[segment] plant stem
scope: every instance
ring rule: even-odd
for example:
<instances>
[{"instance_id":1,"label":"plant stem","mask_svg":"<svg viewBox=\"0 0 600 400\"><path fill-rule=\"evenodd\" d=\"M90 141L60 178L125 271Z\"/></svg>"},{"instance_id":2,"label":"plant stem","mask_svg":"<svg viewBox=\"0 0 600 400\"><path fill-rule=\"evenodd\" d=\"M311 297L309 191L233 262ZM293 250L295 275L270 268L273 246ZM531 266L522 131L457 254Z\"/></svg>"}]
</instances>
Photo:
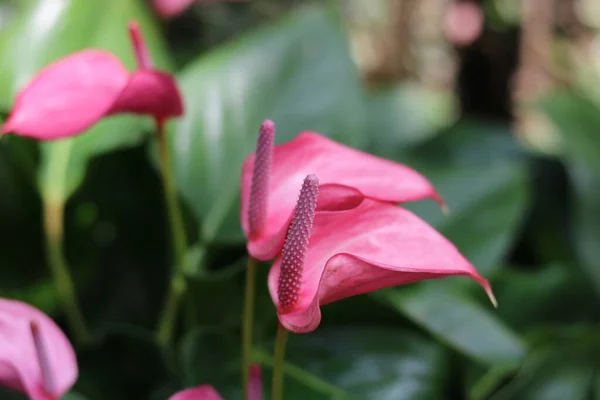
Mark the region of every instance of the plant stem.
<instances>
[{"instance_id":1,"label":"plant stem","mask_svg":"<svg viewBox=\"0 0 600 400\"><path fill-rule=\"evenodd\" d=\"M45 196L43 200L44 214L45 243L48 260L55 285L64 309L70 329L74 337L75 341L80 342L85 341L88 337L88 331L78 301L74 287L72 278L62 251L64 215L64 201L58 200Z\"/></svg>"},{"instance_id":2,"label":"plant stem","mask_svg":"<svg viewBox=\"0 0 600 400\"><path fill-rule=\"evenodd\" d=\"M244 309L242 325L242 387L243 399L248 398L249 372L249 368L252 361L252 341L254 310L256 278L258 260L248 255L246 270L246 277L245 292Z\"/></svg>"},{"instance_id":3,"label":"plant stem","mask_svg":"<svg viewBox=\"0 0 600 400\"><path fill-rule=\"evenodd\" d=\"M171 235L172 241L174 263L169 290L162 314L160 319L158 331L158 338L161 343L167 344L171 341L179 305L180 301L186 290L186 283L184 274L185 266L185 256L187 248L187 240L181 210L178 202L170 160L167 140L164 128L164 121L156 118L156 122L160 164L160 170Z\"/></svg>"},{"instance_id":4,"label":"plant stem","mask_svg":"<svg viewBox=\"0 0 600 400\"><path fill-rule=\"evenodd\" d=\"M275 348L273 364L272 389L271 396L272 400L282 400L283 392L284 364L286 342L287 342L288 331L279 323L275 343Z\"/></svg>"}]
</instances>

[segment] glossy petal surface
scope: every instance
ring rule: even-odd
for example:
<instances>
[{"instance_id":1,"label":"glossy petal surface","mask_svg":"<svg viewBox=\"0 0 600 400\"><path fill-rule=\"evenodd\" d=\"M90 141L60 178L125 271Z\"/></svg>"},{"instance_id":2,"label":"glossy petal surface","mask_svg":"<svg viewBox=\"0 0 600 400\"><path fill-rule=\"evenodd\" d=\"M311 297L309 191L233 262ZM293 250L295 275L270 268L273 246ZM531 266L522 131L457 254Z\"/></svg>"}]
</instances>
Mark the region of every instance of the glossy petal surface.
<instances>
[{"instance_id":1,"label":"glossy petal surface","mask_svg":"<svg viewBox=\"0 0 600 400\"><path fill-rule=\"evenodd\" d=\"M183 114L183 104L175 81L171 75L160 71L148 70L138 70L132 74L126 86L110 109L109 114L124 113L131 113L145 115L151 115L157 118L165 119L179 116Z\"/></svg>"},{"instance_id":2,"label":"glossy petal surface","mask_svg":"<svg viewBox=\"0 0 600 400\"><path fill-rule=\"evenodd\" d=\"M129 74L119 60L110 53L98 50L86 50L74 54L56 62L43 69L28 86L19 93L10 115L3 128L2 133L13 133L42 140L50 140L75 135L87 129L99 120L111 107L128 82Z\"/></svg>"},{"instance_id":3,"label":"glossy petal surface","mask_svg":"<svg viewBox=\"0 0 600 400\"><path fill-rule=\"evenodd\" d=\"M275 147L268 202L267 223L262 233L248 239L248 251L252 256L261 260L271 259L280 251L282 242L278 239L286 229L297 199L297 191L305 177L310 174L316 174L321 184L337 184L359 189L366 197L389 202L405 202L431 198L442 204L442 200L428 180L416 171L406 166L353 149L313 132L303 132L291 142ZM242 226L247 236L249 231L248 210L252 173L255 155L251 154L246 160L242 168L241 189L241 214Z\"/></svg>"},{"instance_id":4,"label":"glossy petal surface","mask_svg":"<svg viewBox=\"0 0 600 400\"><path fill-rule=\"evenodd\" d=\"M216 391L212 386L208 385L202 385L197 387L188 389L182 391L177 393L169 398L169 400L224 400Z\"/></svg>"},{"instance_id":5,"label":"glossy petal surface","mask_svg":"<svg viewBox=\"0 0 600 400\"><path fill-rule=\"evenodd\" d=\"M52 400L60 397L72 387L78 375L78 369L74 350L65 335L51 319L36 308L15 300L0 299L0 385L26 393L33 400ZM46 393L43 388L40 368L30 327L31 320L36 322L47 349L49 365L50 365L56 393Z\"/></svg>"},{"instance_id":6,"label":"glossy petal surface","mask_svg":"<svg viewBox=\"0 0 600 400\"><path fill-rule=\"evenodd\" d=\"M490 294L490 285L458 251L456 247L426 223L409 211L392 204L366 199L357 207L350 210L334 212L317 211L304 267L299 300L290 311L279 315L280 322L290 331L301 333L313 331L320 324L320 306L344 298L374 291L387 287L406 284L428 279L434 279L457 275L465 276L476 281ZM281 260L280 256L275 262L269 274L268 284L272 299L277 307L277 289Z\"/></svg>"}]
</instances>

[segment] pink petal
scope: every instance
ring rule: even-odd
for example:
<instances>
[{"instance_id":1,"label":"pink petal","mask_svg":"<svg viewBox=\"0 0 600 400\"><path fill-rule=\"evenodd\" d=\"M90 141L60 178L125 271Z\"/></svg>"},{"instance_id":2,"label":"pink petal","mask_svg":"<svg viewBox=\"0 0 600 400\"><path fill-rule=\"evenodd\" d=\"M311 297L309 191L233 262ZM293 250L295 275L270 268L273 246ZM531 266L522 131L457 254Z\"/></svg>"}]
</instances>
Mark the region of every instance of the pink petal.
<instances>
[{"instance_id":1,"label":"pink petal","mask_svg":"<svg viewBox=\"0 0 600 400\"><path fill-rule=\"evenodd\" d=\"M110 53L98 50L85 50L62 59L44 68L18 95L12 111L2 130L2 133L11 133L43 140L48 140L77 135L96 123L110 108L119 94L127 84L129 74L119 60Z\"/></svg>"},{"instance_id":2,"label":"pink petal","mask_svg":"<svg viewBox=\"0 0 600 400\"><path fill-rule=\"evenodd\" d=\"M165 18L173 17L181 13L197 0L152 0L155 11L161 16Z\"/></svg>"},{"instance_id":3,"label":"pink petal","mask_svg":"<svg viewBox=\"0 0 600 400\"><path fill-rule=\"evenodd\" d=\"M197 387L185 390L177 393L169 398L169 400L223 400L221 396L216 391L212 386L208 385L202 385Z\"/></svg>"},{"instance_id":4,"label":"pink petal","mask_svg":"<svg viewBox=\"0 0 600 400\"><path fill-rule=\"evenodd\" d=\"M280 224L281 213L273 213L270 205L265 232L260 235L249 240L247 244L248 251L252 256L264 260L272 259L282 248L286 238L287 230L292 218L292 211L289 212L284 223ZM342 185L334 184L319 185L319 194L317 206L317 211L341 211L351 209L356 207L362 202L365 197L361 192L354 188Z\"/></svg>"},{"instance_id":5,"label":"pink petal","mask_svg":"<svg viewBox=\"0 0 600 400\"><path fill-rule=\"evenodd\" d=\"M111 108L108 114L125 113L130 113L146 115L151 115L156 118L161 119L165 119L182 115L183 111L183 106L180 94L176 83L172 76L164 72L152 70L138 70L132 74L125 88Z\"/></svg>"},{"instance_id":6,"label":"pink petal","mask_svg":"<svg viewBox=\"0 0 600 400\"><path fill-rule=\"evenodd\" d=\"M0 299L0 385L26 393L33 400L52 400L59 398L71 388L76 380L78 373L76 358L73 348L64 334L52 320L40 311L30 305L14 300ZM42 378L30 328L30 321L36 321L47 348L56 393L45 393L42 384Z\"/></svg>"},{"instance_id":7,"label":"pink petal","mask_svg":"<svg viewBox=\"0 0 600 400\"><path fill-rule=\"evenodd\" d=\"M279 315L280 322L288 330L299 333L310 332L318 326L321 318L320 306L348 297L370 292L387 287L406 284L428 279L436 279L456 275L462 275L474 280L481 285L493 300L490 285L459 252L456 247L426 223L409 211L392 204L365 199L357 208L340 212L317 212L305 261L299 301L289 313ZM269 274L268 282L272 300L278 306L277 293L281 256L275 262Z\"/></svg>"},{"instance_id":8,"label":"pink petal","mask_svg":"<svg viewBox=\"0 0 600 400\"><path fill-rule=\"evenodd\" d=\"M205 3L216 2L220 0L152 0L153 5L155 10L161 17L166 18L170 18L175 16L183 12L195 2L200 3ZM231 2L237 1L240 2L249 0L227 0Z\"/></svg>"},{"instance_id":9,"label":"pink petal","mask_svg":"<svg viewBox=\"0 0 600 400\"><path fill-rule=\"evenodd\" d=\"M369 198L392 202L404 202L421 200L429 197L443 205L442 199L425 177L409 167L344 146L316 133L310 132L303 132L291 142L275 147L268 203L267 225L262 235L248 239L248 251L254 257L261 260L271 259L280 251L281 245L275 246L272 238L286 228L297 199L297 191L305 177L310 174L317 174L321 185L334 183L356 188ZM242 168L241 191L241 217L242 225L247 237L249 232L248 217L248 206L254 160L255 155L251 154L246 160Z\"/></svg>"}]
</instances>

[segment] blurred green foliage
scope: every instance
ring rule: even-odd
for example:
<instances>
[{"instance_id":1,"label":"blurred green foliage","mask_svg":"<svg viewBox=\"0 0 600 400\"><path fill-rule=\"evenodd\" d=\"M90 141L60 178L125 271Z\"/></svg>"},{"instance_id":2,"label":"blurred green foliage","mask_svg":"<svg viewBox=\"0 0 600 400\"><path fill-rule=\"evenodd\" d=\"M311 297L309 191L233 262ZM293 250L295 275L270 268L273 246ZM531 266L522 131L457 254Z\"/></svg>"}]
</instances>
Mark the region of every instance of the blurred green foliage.
<instances>
[{"instance_id":1,"label":"blurred green foliage","mask_svg":"<svg viewBox=\"0 0 600 400\"><path fill-rule=\"evenodd\" d=\"M134 66L125 24L132 19L139 20L157 66L175 72L184 96L186 115L169 126L176 180L186 211L187 227L195 243L189 255L197 267L189 270L190 289L176 351L168 352L155 344L152 333L167 282L168 251L160 184L155 172L155 148L148 135L151 125L143 118L129 116L109 118L75 139L39 145L28 140L8 136L0 142L1 295L30 302L63 323L41 245L40 196L57 195L67 203L65 248L95 341L77 348L81 377L67 400L165 399L179 389L203 383L214 384L228 400L238 397L239 326L243 284L244 243L238 220L240 163L252 149L259 122L266 117L277 122L277 142L288 141L301 130L315 130L348 144L415 167L433 181L452 212L446 217L429 201L407 205L445 234L493 285L500 305L495 311L475 284L458 278L388 289L324 307L322 326L313 334L291 337L288 356L285 399L557 399L600 399L600 244L600 111L597 104L576 93L555 93L538 105L552 120L561 136L563 151L557 157L534 153L518 144L508 124L466 117L455 123L453 110L445 99L411 83L367 92L350 55L343 20L332 4L301 6L281 17L277 12L258 28L247 28L256 12L251 4L212 4L213 13L245 21L237 31L228 24L222 31L203 20L205 36L226 37L225 44L192 43L189 38L166 36L177 22L160 23L142 0L18 0L3 5L8 20L0 36L0 111L6 116L17 92L42 66L81 48L98 47L113 51L130 67ZM257 304L256 359L263 364L265 383L270 375L271 349L276 319L265 285L267 266L262 266ZM198 21L205 17L185 15L180 22ZM3 400L14 396L1 391Z\"/></svg>"}]
</instances>

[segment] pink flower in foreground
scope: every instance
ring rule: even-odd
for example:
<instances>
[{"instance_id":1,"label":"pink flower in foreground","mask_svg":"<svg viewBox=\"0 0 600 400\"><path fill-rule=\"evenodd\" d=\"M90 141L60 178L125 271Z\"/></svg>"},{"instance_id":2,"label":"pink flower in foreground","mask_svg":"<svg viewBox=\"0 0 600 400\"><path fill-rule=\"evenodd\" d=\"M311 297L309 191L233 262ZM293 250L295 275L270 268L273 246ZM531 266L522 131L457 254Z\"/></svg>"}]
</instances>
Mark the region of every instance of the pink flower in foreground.
<instances>
[{"instance_id":1,"label":"pink flower in foreground","mask_svg":"<svg viewBox=\"0 0 600 400\"><path fill-rule=\"evenodd\" d=\"M248 240L247 247L250 256L260 260L269 260L276 256L282 248L290 218L295 205L297 189L306 175L312 173L316 174L323 184L343 185L357 189L369 198L393 203L415 201L431 197L443 207L443 201L428 180L416 171L404 165L387 160L347 147L314 132L303 132L290 142L274 147L275 128L272 121L266 120L261 126L257 146L257 151L249 156L243 164L241 182L241 224Z\"/></svg>"},{"instance_id":2,"label":"pink flower in foreground","mask_svg":"<svg viewBox=\"0 0 600 400\"><path fill-rule=\"evenodd\" d=\"M462 275L474 280L484 288L494 305L495 301L489 284L458 251L456 247L426 223L409 211L393 204L378 201L365 197L353 208L342 206L340 211L333 211L332 203L329 207L330 211L316 211L319 193L318 178L310 174L304 181L283 250L273 265L268 278L269 291L277 310L280 323L288 330L299 333L311 332L319 325L321 317L320 306L345 298L393 286L457 275Z\"/></svg>"},{"instance_id":3,"label":"pink flower in foreground","mask_svg":"<svg viewBox=\"0 0 600 400\"><path fill-rule=\"evenodd\" d=\"M76 380L78 373L76 358L73 348L64 334L56 324L47 316L37 309L27 304L14 300L0 299L0 385L27 394L31 400L58 400L70 389Z\"/></svg>"},{"instance_id":4,"label":"pink flower in foreground","mask_svg":"<svg viewBox=\"0 0 600 400\"><path fill-rule=\"evenodd\" d=\"M213 387L209 385L202 385L197 387L184 390L170 397L169 400L224 400ZM248 396L248 400L262 400L262 392L261 371L258 365L255 364L250 367L250 375Z\"/></svg>"},{"instance_id":5,"label":"pink flower in foreground","mask_svg":"<svg viewBox=\"0 0 600 400\"><path fill-rule=\"evenodd\" d=\"M31 137L41 140L49 140L77 135L89 128L105 116L121 113L130 113L150 115L160 121L183 114L183 106L175 80L168 74L154 69L147 49L140 32L137 23L130 23L129 30L138 63L138 69L132 73L128 72L122 63L112 54L106 51L91 49L81 51L64 58L46 67L18 94L13 108L8 119L2 128L2 132Z\"/></svg>"},{"instance_id":6,"label":"pink flower in foreground","mask_svg":"<svg viewBox=\"0 0 600 400\"><path fill-rule=\"evenodd\" d=\"M184 11L194 3L207 3L221 1L238 2L247 1L249 0L151 0L153 6L155 10L161 17L166 18L170 18L176 16Z\"/></svg>"}]
</instances>

